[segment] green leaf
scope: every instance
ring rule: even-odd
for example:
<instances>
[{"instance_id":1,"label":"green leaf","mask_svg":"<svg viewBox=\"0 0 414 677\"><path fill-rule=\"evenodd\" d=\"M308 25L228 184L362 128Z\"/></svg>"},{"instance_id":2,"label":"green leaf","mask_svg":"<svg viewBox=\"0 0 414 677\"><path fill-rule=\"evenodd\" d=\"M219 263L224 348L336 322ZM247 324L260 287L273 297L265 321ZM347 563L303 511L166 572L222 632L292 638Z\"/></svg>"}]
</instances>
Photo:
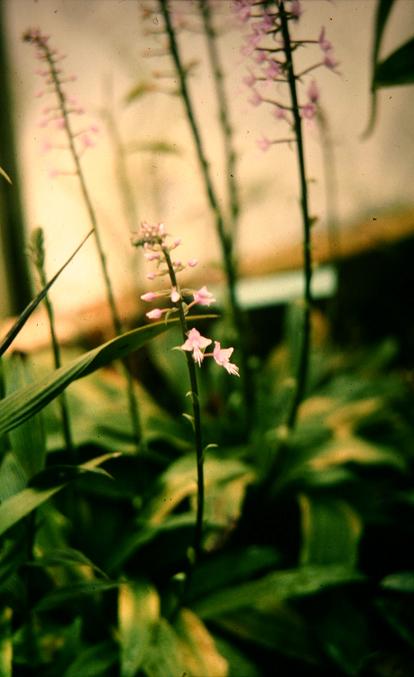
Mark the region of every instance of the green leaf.
<instances>
[{"instance_id":1,"label":"green leaf","mask_svg":"<svg viewBox=\"0 0 414 677\"><path fill-rule=\"evenodd\" d=\"M50 610L56 607L63 606L79 598L90 595L99 594L118 587L120 583L109 581L96 580L89 582L79 582L59 588L46 595L36 604L35 609L37 612Z\"/></svg>"},{"instance_id":2,"label":"green leaf","mask_svg":"<svg viewBox=\"0 0 414 677\"><path fill-rule=\"evenodd\" d=\"M40 489L35 487L28 487L7 499L0 505L0 536L20 520L27 515L62 489L70 480L79 476L81 472L94 471L100 465L111 458L115 458L119 454L108 454L98 457L79 466L72 466L78 470L70 478L56 479L56 484L51 487L49 481L47 488Z\"/></svg>"},{"instance_id":3,"label":"green leaf","mask_svg":"<svg viewBox=\"0 0 414 677\"><path fill-rule=\"evenodd\" d=\"M229 670L228 677L262 677L262 673L256 665L241 651L233 644L219 636L214 636L215 645L220 653L227 661Z\"/></svg>"},{"instance_id":4,"label":"green leaf","mask_svg":"<svg viewBox=\"0 0 414 677\"><path fill-rule=\"evenodd\" d=\"M160 603L158 594L154 587L145 580L125 582L120 586L118 601L119 639L121 650L121 677L134 677L142 664L152 639L154 629L160 613Z\"/></svg>"},{"instance_id":5,"label":"green leaf","mask_svg":"<svg viewBox=\"0 0 414 677\"><path fill-rule=\"evenodd\" d=\"M161 477L159 481L162 490L152 498L145 510L145 517L150 520L152 525L160 524L178 505L185 498L195 495L197 487L194 458L192 454L183 457L172 463L168 469ZM253 477L251 469L239 460L235 459L208 456L205 461L204 466L206 496L214 486L227 483L238 478L244 477L251 482Z\"/></svg>"},{"instance_id":6,"label":"green leaf","mask_svg":"<svg viewBox=\"0 0 414 677\"><path fill-rule=\"evenodd\" d=\"M228 612L258 606L269 606L283 600L315 594L326 588L363 580L362 576L349 567L340 565L326 565L324 566L304 566L298 569L273 572L258 580L230 588L226 588L192 604L195 611L204 619L214 618Z\"/></svg>"},{"instance_id":7,"label":"green leaf","mask_svg":"<svg viewBox=\"0 0 414 677\"><path fill-rule=\"evenodd\" d=\"M273 568L280 562L280 557L274 548L252 545L247 547L233 550L229 552L215 554L208 559L199 563L193 573L191 580L190 597L194 599L205 595L216 589L245 580L267 569Z\"/></svg>"},{"instance_id":8,"label":"green leaf","mask_svg":"<svg viewBox=\"0 0 414 677\"><path fill-rule=\"evenodd\" d=\"M414 593L414 571L407 571L403 572L400 572L389 575L381 581L381 587L382 587L388 590L405 593Z\"/></svg>"},{"instance_id":9,"label":"green leaf","mask_svg":"<svg viewBox=\"0 0 414 677\"><path fill-rule=\"evenodd\" d=\"M0 404L0 435L13 429L35 414L61 393L72 381L81 378L110 363L125 356L141 347L148 341L177 323L176 319L167 323L161 322L139 328L121 335L86 353L68 365L64 366L33 384L17 391L3 400Z\"/></svg>"},{"instance_id":10,"label":"green leaf","mask_svg":"<svg viewBox=\"0 0 414 677\"><path fill-rule=\"evenodd\" d=\"M43 422L40 415L38 415L25 422L9 433L9 437L13 452L25 475L29 479L43 468L46 454L46 443ZM4 359L4 366L6 382L6 393L11 395L15 392L33 383L33 377L28 363L24 361L21 355L13 355L8 359Z\"/></svg>"},{"instance_id":11,"label":"green leaf","mask_svg":"<svg viewBox=\"0 0 414 677\"><path fill-rule=\"evenodd\" d=\"M13 655L12 632L11 622L12 620L12 609L6 607L0 611L0 673L1 677L12 677L12 661Z\"/></svg>"},{"instance_id":12,"label":"green leaf","mask_svg":"<svg viewBox=\"0 0 414 677\"><path fill-rule=\"evenodd\" d=\"M265 610L251 608L224 614L214 619L214 624L237 638L239 644L243 646L248 642L260 647L280 653L284 655L298 658L302 661L309 662L317 662L318 657L308 629L300 615L284 603L274 603L271 608Z\"/></svg>"},{"instance_id":13,"label":"green leaf","mask_svg":"<svg viewBox=\"0 0 414 677\"><path fill-rule=\"evenodd\" d=\"M81 651L74 662L72 662L64 673L64 677L97 677L108 676L114 672L110 671L113 669L118 657L118 653L114 643L110 641L106 641Z\"/></svg>"},{"instance_id":14,"label":"green leaf","mask_svg":"<svg viewBox=\"0 0 414 677\"><path fill-rule=\"evenodd\" d=\"M317 449L315 455L308 461L307 465L313 470L323 472L329 468L340 466L344 464L351 463L370 466L390 466L398 470L405 470L406 466L405 461L397 451L389 447L382 445L371 443L355 436L349 436L342 439L335 439Z\"/></svg>"},{"instance_id":15,"label":"green leaf","mask_svg":"<svg viewBox=\"0 0 414 677\"><path fill-rule=\"evenodd\" d=\"M45 567L43 568L58 566L71 566L75 565L82 566L87 566L108 580L108 577L106 573L96 565L80 551L72 548L61 549L57 548L51 554L47 554L34 560L27 562L25 566Z\"/></svg>"},{"instance_id":16,"label":"green leaf","mask_svg":"<svg viewBox=\"0 0 414 677\"><path fill-rule=\"evenodd\" d=\"M377 105L377 95L375 85L375 74L383 35L394 1L395 0L378 0L375 21L373 49L372 51L371 82L371 90L372 94L371 99L371 111L369 120L366 131L364 133L365 138L371 133L375 124Z\"/></svg>"},{"instance_id":17,"label":"green leaf","mask_svg":"<svg viewBox=\"0 0 414 677\"><path fill-rule=\"evenodd\" d=\"M63 265L39 293L26 307L3 339L0 343L0 355L3 355L7 349L21 330L30 316L42 300L43 300L54 283L79 251L93 232L92 229L83 239L79 245L69 257Z\"/></svg>"},{"instance_id":18,"label":"green leaf","mask_svg":"<svg viewBox=\"0 0 414 677\"><path fill-rule=\"evenodd\" d=\"M305 565L314 564L342 564L352 566L357 562L359 540L362 532L362 525L358 516L348 504L343 501L330 498L301 495L299 500L302 520L302 542L301 563Z\"/></svg>"},{"instance_id":19,"label":"green leaf","mask_svg":"<svg viewBox=\"0 0 414 677\"><path fill-rule=\"evenodd\" d=\"M0 175L10 184L12 184L12 182L9 176L3 168L4 167L0 166Z\"/></svg>"},{"instance_id":20,"label":"green leaf","mask_svg":"<svg viewBox=\"0 0 414 677\"><path fill-rule=\"evenodd\" d=\"M401 46L388 57L384 60L376 65L374 80L375 88L387 87L414 83L414 38L412 38Z\"/></svg>"},{"instance_id":21,"label":"green leaf","mask_svg":"<svg viewBox=\"0 0 414 677\"><path fill-rule=\"evenodd\" d=\"M157 91L157 87L153 83L146 81L140 81L130 89L127 93L124 98L124 104L128 105L141 98L147 94Z\"/></svg>"},{"instance_id":22,"label":"green leaf","mask_svg":"<svg viewBox=\"0 0 414 677\"><path fill-rule=\"evenodd\" d=\"M170 625L165 619L161 618L156 628L152 644L144 659L143 666L144 673L148 677L168 677L185 675L185 671L180 650L178 644L176 634Z\"/></svg>"}]
</instances>

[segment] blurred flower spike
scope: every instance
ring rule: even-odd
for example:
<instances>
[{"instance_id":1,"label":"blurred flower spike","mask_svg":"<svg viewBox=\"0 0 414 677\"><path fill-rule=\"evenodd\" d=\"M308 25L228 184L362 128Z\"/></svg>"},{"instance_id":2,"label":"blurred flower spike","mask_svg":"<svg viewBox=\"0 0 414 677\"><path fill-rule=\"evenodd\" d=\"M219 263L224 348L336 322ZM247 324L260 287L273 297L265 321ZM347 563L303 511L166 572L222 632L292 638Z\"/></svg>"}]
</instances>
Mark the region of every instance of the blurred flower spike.
<instances>
[{"instance_id":1,"label":"blurred flower spike","mask_svg":"<svg viewBox=\"0 0 414 677\"><path fill-rule=\"evenodd\" d=\"M151 320L160 320L164 316L168 317L173 313L178 313L183 332L187 338L179 348L184 351L192 353L192 357L195 363L200 367L205 357L212 357L217 365L221 366L230 374L239 376L239 370L237 366L229 361L233 348L222 349L219 342L215 341L215 349L211 352L206 354L205 349L212 343L212 339L202 336L196 328L187 329L188 312L196 305L209 306L217 300L204 284L199 290L181 287L177 275L188 268L194 267L197 263L196 259L191 259L185 264L171 257L171 252L180 246L182 240L175 238L170 243L170 237L162 223L154 225L143 223L138 234L132 238L132 246L143 247L145 260L155 265L155 269L147 275L147 279L153 280L157 278L169 278L169 286L156 291L152 291L142 294L140 298L145 302L153 302L162 298L170 304L163 308L154 308L146 313L146 317Z\"/></svg>"},{"instance_id":2,"label":"blurred flower spike","mask_svg":"<svg viewBox=\"0 0 414 677\"><path fill-rule=\"evenodd\" d=\"M313 62L295 74L297 84L303 90L298 105L301 117L311 121L317 114L319 102L319 91L316 81L312 80L306 89L306 76L318 68L326 68L337 73L338 62L334 55L332 43L327 39L325 27L321 28L319 34L305 39L292 39L287 49L284 40L283 20L292 24L292 32L295 31L295 25L303 22L303 3L297 0L237 0L233 4L234 12L241 25L246 28L243 44L240 51L243 56L249 59L249 65L243 81L249 90L248 102L255 107L263 103L272 105L274 118L286 122L293 131L294 125L294 116L292 110L286 102L289 97L288 86L289 54L293 55L299 48L312 46ZM260 150L267 150L274 141L265 137L256 141ZM277 99L273 99L269 94L269 83L277 83ZM264 89L260 88L266 88L266 97L264 97ZM308 5L312 11L312 3ZM286 93L282 91L286 85Z\"/></svg>"},{"instance_id":3,"label":"blurred flower spike","mask_svg":"<svg viewBox=\"0 0 414 677\"><path fill-rule=\"evenodd\" d=\"M66 90L67 84L76 81L76 75L65 73L59 64L67 57L49 45L49 36L42 34L39 28L30 28L23 35L23 41L30 43L35 47L35 58L43 64L36 70L36 74L43 79L43 87L36 94L37 98L54 97L42 110L42 117L39 121L39 127L50 130L50 134L42 140L42 152L47 153L54 151L69 150L76 153L79 159L87 149L95 146L95 137L99 130L97 126L93 124L74 125L73 119L81 117L86 113L75 97L71 96ZM76 170L64 170L54 167L49 172L50 176L74 174ZM66 140L60 141L57 137L56 131L63 131L66 136Z\"/></svg>"}]
</instances>

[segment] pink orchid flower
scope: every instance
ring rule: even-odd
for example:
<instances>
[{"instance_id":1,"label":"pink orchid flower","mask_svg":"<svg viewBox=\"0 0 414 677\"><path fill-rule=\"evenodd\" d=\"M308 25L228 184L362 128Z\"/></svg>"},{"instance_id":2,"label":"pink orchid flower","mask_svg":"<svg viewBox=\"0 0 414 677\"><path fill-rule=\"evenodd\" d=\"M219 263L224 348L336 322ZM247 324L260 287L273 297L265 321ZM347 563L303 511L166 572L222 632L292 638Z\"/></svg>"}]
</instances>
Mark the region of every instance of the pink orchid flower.
<instances>
[{"instance_id":1,"label":"pink orchid flower","mask_svg":"<svg viewBox=\"0 0 414 677\"><path fill-rule=\"evenodd\" d=\"M204 337L193 327L186 335L188 337L184 344L179 347L183 350L188 351L193 353L193 358L196 363L200 366L204 358L204 351L206 347L212 343L211 339Z\"/></svg>"},{"instance_id":2,"label":"pink orchid flower","mask_svg":"<svg viewBox=\"0 0 414 677\"><path fill-rule=\"evenodd\" d=\"M231 347L226 349L222 349L219 341L215 341L215 346L213 352L213 357L216 362L219 366L223 366L229 374L239 376L239 368L233 363L229 361L232 354L235 348Z\"/></svg>"}]
</instances>

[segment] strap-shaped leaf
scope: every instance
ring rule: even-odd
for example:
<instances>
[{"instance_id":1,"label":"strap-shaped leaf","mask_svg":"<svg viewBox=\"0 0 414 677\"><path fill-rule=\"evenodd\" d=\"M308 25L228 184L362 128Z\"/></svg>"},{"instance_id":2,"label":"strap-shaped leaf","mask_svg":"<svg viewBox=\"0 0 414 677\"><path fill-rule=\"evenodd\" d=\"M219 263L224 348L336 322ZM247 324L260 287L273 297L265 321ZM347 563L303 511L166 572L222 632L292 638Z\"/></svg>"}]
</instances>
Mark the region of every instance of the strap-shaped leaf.
<instances>
[{"instance_id":1,"label":"strap-shaped leaf","mask_svg":"<svg viewBox=\"0 0 414 677\"><path fill-rule=\"evenodd\" d=\"M11 527L67 485L69 481L78 477L84 472L92 471L96 472L99 465L112 458L116 457L119 454L106 454L78 466L73 466L74 472L70 474L65 474L63 478L57 473L55 483L48 482L45 487L33 486L28 487L16 494L3 501L0 507L0 536Z\"/></svg>"},{"instance_id":2,"label":"strap-shaped leaf","mask_svg":"<svg viewBox=\"0 0 414 677\"><path fill-rule=\"evenodd\" d=\"M376 66L374 82L375 88L395 86L407 84L412 84L414 81L414 38L411 38Z\"/></svg>"},{"instance_id":3,"label":"strap-shaped leaf","mask_svg":"<svg viewBox=\"0 0 414 677\"><path fill-rule=\"evenodd\" d=\"M142 327L123 334L88 352L66 366L62 367L51 374L30 385L20 389L4 399L0 404L0 436L19 425L35 414L61 393L72 381L79 379L112 362L129 354L177 322L176 320L172 320L167 323L162 322Z\"/></svg>"}]
</instances>

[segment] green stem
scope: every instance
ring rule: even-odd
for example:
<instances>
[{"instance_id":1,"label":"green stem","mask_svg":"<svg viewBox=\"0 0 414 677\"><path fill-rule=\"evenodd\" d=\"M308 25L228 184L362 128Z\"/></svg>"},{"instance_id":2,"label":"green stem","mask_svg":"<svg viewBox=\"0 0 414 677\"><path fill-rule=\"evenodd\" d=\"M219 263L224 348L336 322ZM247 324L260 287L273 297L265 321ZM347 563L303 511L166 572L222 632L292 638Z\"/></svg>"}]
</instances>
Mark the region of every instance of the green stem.
<instances>
[{"instance_id":1,"label":"green stem","mask_svg":"<svg viewBox=\"0 0 414 677\"><path fill-rule=\"evenodd\" d=\"M204 516L204 462L199 394L195 364L190 354L186 351L185 353L189 375L193 412L195 444L196 450L197 486L197 498L196 519L194 537L194 564L199 560L202 550L203 514ZM168 269L172 285L180 293L174 268L171 259L168 248L162 245L162 249ZM183 339L185 342L188 329L183 302L180 295L180 300L177 305Z\"/></svg>"},{"instance_id":2,"label":"green stem","mask_svg":"<svg viewBox=\"0 0 414 677\"><path fill-rule=\"evenodd\" d=\"M303 226L304 298L302 337L302 342L296 381L296 387L287 421L288 428L293 429L296 423L299 407L303 399L306 387L309 364L310 348L310 336L311 332L310 317L312 302L311 286L312 274L311 239L311 220L309 212L308 197L304 152L304 145L302 131L302 125L296 87L296 78L294 69L288 22L283 0L279 0L279 8L286 61L286 67L293 114L297 153L301 199L300 198Z\"/></svg>"},{"instance_id":3,"label":"green stem","mask_svg":"<svg viewBox=\"0 0 414 677\"><path fill-rule=\"evenodd\" d=\"M208 202L215 219L216 228L221 246L224 268L226 274L229 302L234 327L238 336L240 349L241 377L242 383L246 425L249 430L253 415L253 389L251 385L251 374L247 356L246 327L236 294L237 274L236 263L233 254L233 244L231 236L226 232L224 219L214 187L210 172L209 165L204 149L201 136L187 85L186 72L183 66L175 33L168 7L168 0L158 0L165 23L165 27L169 40L169 49L174 62L179 82L180 93L183 101L187 117L194 141L197 155L204 182Z\"/></svg>"},{"instance_id":4,"label":"green stem","mask_svg":"<svg viewBox=\"0 0 414 677\"><path fill-rule=\"evenodd\" d=\"M326 203L326 215L328 235L329 255L331 261L334 262L340 257L340 240L338 226L338 217L337 198L338 192L334 149L327 116L319 105L317 113L317 120L321 143L323 163Z\"/></svg>"},{"instance_id":5,"label":"green stem","mask_svg":"<svg viewBox=\"0 0 414 677\"><path fill-rule=\"evenodd\" d=\"M95 210L92 203L81 166L80 159L75 144L75 138L71 126L69 113L67 109L66 98L61 87L59 77L52 55L47 46L42 46L47 60L63 120L70 151L78 178L83 199L94 234L97 250L103 276L114 329L117 335L121 334L123 327L117 307L107 265L106 258L101 239ZM127 385L127 392L130 416L134 436L138 447L142 436L138 405L134 387L133 378L129 368L130 361L126 358L122 363Z\"/></svg>"},{"instance_id":6,"label":"green stem","mask_svg":"<svg viewBox=\"0 0 414 677\"><path fill-rule=\"evenodd\" d=\"M66 448L69 454L73 455L75 450L71 427L69 410L66 392L62 392L58 399L61 415L63 432ZM50 334L54 360L54 365L57 370L62 365L60 346L56 334L54 312L52 304L48 295L46 294L44 301L48 317ZM46 287L48 281L45 272L44 266L40 261L36 263L40 281L42 287Z\"/></svg>"},{"instance_id":7,"label":"green stem","mask_svg":"<svg viewBox=\"0 0 414 677\"><path fill-rule=\"evenodd\" d=\"M219 117L223 134L226 168L226 174L230 206L230 217L231 231L234 238L237 226L240 210L240 205L236 179L236 155L233 144L232 128L229 115L226 95L224 85L223 69L222 68L217 47L217 36L213 24L209 2L204 0L199 0L199 5L207 41L207 47L213 75L219 111Z\"/></svg>"}]
</instances>

